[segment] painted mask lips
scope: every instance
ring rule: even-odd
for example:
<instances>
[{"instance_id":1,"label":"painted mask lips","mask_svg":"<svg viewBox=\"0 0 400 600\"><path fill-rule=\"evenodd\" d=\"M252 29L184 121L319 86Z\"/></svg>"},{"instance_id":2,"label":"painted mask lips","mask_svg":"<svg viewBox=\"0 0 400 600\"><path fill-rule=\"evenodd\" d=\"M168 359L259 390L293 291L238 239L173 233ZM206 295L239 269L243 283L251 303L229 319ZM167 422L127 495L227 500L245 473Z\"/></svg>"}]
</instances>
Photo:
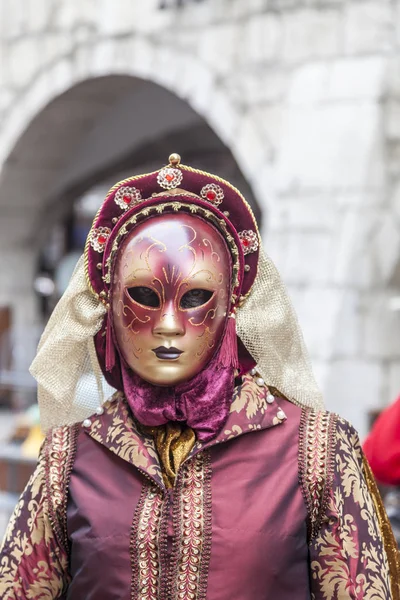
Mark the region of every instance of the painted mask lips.
<instances>
[{"instance_id":1,"label":"painted mask lips","mask_svg":"<svg viewBox=\"0 0 400 600\"><path fill-rule=\"evenodd\" d=\"M168 348L164 346L160 346L152 350L156 354L157 358L164 360L173 360L179 358L179 356L184 352L174 347L172 347Z\"/></svg>"}]
</instances>

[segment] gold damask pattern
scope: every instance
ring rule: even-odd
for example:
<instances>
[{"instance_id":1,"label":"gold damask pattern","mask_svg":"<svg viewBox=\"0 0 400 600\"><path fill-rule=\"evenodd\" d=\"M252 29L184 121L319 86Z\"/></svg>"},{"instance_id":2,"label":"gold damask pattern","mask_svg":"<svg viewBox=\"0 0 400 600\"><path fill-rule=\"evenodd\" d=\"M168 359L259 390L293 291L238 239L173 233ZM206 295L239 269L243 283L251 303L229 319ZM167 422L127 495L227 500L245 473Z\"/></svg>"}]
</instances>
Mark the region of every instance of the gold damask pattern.
<instances>
[{"instance_id":1,"label":"gold damask pattern","mask_svg":"<svg viewBox=\"0 0 400 600\"><path fill-rule=\"evenodd\" d=\"M242 377L242 381L240 385L236 386L234 391L229 415L224 427L217 437L208 444L221 443L252 431L264 429L281 424L286 418L277 401L273 397L269 388L264 384L258 385L252 375L247 374Z\"/></svg>"},{"instance_id":2,"label":"gold damask pattern","mask_svg":"<svg viewBox=\"0 0 400 600\"><path fill-rule=\"evenodd\" d=\"M163 477L158 455L152 436L140 432L121 393L117 392L112 398L103 405L104 414L87 419L91 423L86 432L94 439L122 459L133 465L150 478L158 485L163 487Z\"/></svg>"},{"instance_id":3,"label":"gold damask pattern","mask_svg":"<svg viewBox=\"0 0 400 600\"><path fill-rule=\"evenodd\" d=\"M399 549L396 541L387 515L375 480L365 455L363 459L364 472L368 487L374 503L384 546L388 559L391 583L391 588L393 600L400 600L400 560Z\"/></svg>"},{"instance_id":4,"label":"gold damask pattern","mask_svg":"<svg viewBox=\"0 0 400 600\"><path fill-rule=\"evenodd\" d=\"M36 600L60 598L67 588L69 583L68 566L68 557L63 548L59 546L49 518L49 512L46 497L46 489L45 448L42 449L38 465L16 507L7 530L0 550L1 554L0 573L0 596L2 600Z\"/></svg>"},{"instance_id":5,"label":"gold damask pattern","mask_svg":"<svg viewBox=\"0 0 400 600\"><path fill-rule=\"evenodd\" d=\"M394 600L391 590L389 567L375 508L364 474L363 465L363 456L357 433L346 421L338 418L336 431L334 452L335 470L328 503L320 529L310 544L311 596L313 600Z\"/></svg>"}]
</instances>

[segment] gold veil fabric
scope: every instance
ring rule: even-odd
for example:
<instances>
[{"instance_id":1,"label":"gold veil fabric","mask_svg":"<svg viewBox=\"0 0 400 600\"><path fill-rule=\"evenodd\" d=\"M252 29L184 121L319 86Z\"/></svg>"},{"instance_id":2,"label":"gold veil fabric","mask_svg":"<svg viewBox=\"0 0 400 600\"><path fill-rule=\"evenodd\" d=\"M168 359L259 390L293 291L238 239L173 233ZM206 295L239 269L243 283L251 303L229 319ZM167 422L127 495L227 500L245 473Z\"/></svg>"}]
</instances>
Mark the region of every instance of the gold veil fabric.
<instances>
[{"instance_id":1,"label":"gold veil fabric","mask_svg":"<svg viewBox=\"0 0 400 600\"><path fill-rule=\"evenodd\" d=\"M41 415L41 423L44 431L56 426L73 424L91 415L114 391L105 382L96 355L93 337L100 329L107 308L90 291L85 274L84 261L82 256L78 262L68 287L55 309L40 340L38 351L30 370L38 383L38 399ZM308 355L293 307L277 270L270 259L266 257L261 248L257 274L250 294L237 312L237 333L247 349L256 361L258 371L268 385L277 389L289 400L299 405L323 409L322 397L314 378Z\"/></svg>"},{"instance_id":2,"label":"gold veil fabric","mask_svg":"<svg viewBox=\"0 0 400 600\"><path fill-rule=\"evenodd\" d=\"M40 340L36 356L30 368L31 373L38 382L38 399L41 417L41 424L44 431L56 426L73 424L94 413L97 406L106 400L105 394L109 393L97 359L94 343L94 336L100 329L106 309L89 291L84 268L84 260L83 255L79 260L66 290L53 312Z\"/></svg>"},{"instance_id":3,"label":"gold veil fabric","mask_svg":"<svg viewBox=\"0 0 400 600\"><path fill-rule=\"evenodd\" d=\"M322 396L314 377L309 357L293 306L275 265L260 246L257 275L250 294L243 305L237 312L237 334L256 362L258 371L269 387L274 387L289 400L298 405L324 409Z\"/></svg>"}]
</instances>

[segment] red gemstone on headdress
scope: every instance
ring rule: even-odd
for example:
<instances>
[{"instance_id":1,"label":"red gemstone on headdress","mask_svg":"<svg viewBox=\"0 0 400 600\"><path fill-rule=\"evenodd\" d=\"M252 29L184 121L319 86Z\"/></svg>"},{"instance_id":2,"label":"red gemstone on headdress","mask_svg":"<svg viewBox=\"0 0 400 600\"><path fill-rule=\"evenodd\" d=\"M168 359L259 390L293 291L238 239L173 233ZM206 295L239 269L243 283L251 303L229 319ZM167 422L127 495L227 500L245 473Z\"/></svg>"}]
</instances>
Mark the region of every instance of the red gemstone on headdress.
<instances>
[{"instance_id":1,"label":"red gemstone on headdress","mask_svg":"<svg viewBox=\"0 0 400 600\"><path fill-rule=\"evenodd\" d=\"M243 246L248 247L250 245L250 241L247 239L242 239L242 244Z\"/></svg>"},{"instance_id":2,"label":"red gemstone on headdress","mask_svg":"<svg viewBox=\"0 0 400 600\"><path fill-rule=\"evenodd\" d=\"M216 196L216 194L213 190L209 190L206 195L207 199L210 201L211 201L215 200Z\"/></svg>"},{"instance_id":3,"label":"red gemstone on headdress","mask_svg":"<svg viewBox=\"0 0 400 600\"><path fill-rule=\"evenodd\" d=\"M102 245L106 243L107 241L107 236L106 236L102 234L100 234L97 239L98 243Z\"/></svg>"},{"instance_id":4,"label":"red gemstone on headdress","mask_svg":"<svg viewBox=\"0 0 400 600\"><path fill-rule=\"evenodd\" d=\"M165 179L169 182L173 181L174 177L174 175L172 174L166 174L165 177Z\"/></svg>"},{"instance_id":5,"label":"red gemstone on headdress","mask_svg":"<svg viewBox=\"0 0 400 600\"><path fill-rule=\"evenodd\" d=\"M131 197L127 195L124 195L123 198L123 202L124 200L125 204L130 204L131 200Z\"/></svg>"}]
</instances>

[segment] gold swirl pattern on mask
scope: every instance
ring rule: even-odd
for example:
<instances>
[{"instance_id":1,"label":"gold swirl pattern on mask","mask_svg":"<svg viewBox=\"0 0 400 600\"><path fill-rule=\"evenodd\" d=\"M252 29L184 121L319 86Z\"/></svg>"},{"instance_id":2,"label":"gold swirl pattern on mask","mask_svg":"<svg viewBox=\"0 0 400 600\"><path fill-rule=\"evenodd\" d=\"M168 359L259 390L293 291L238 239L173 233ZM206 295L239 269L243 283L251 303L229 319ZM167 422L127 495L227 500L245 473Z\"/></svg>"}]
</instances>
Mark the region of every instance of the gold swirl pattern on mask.
<instances>
[{"instance_id":1,"label":"gold swirl pattern on mask","mask_svg":"<svg viewBox=\"0 0 400 600\"><path fill-rule=\"evenodd\" d=\"M154 206L147 207L133 216L120 228L114 240L110 254L106 262L106 272L104 278L108 284L111 280L111 274L110 272L121 243L132 227L140 222L142 217L146 217L152 214L161 214L170 210L176 211L190 211L191 214L196 214L210 221L222 234L228 245L232 258L232 287L234 291L239 286L239 252L234 239L228 232L226 224L224 220L219 218L211 212L199 206L188 203L173 201ZM233 292L231 299L232 304L236 302L237 297Z\"/></svg>"}]
</instances>

